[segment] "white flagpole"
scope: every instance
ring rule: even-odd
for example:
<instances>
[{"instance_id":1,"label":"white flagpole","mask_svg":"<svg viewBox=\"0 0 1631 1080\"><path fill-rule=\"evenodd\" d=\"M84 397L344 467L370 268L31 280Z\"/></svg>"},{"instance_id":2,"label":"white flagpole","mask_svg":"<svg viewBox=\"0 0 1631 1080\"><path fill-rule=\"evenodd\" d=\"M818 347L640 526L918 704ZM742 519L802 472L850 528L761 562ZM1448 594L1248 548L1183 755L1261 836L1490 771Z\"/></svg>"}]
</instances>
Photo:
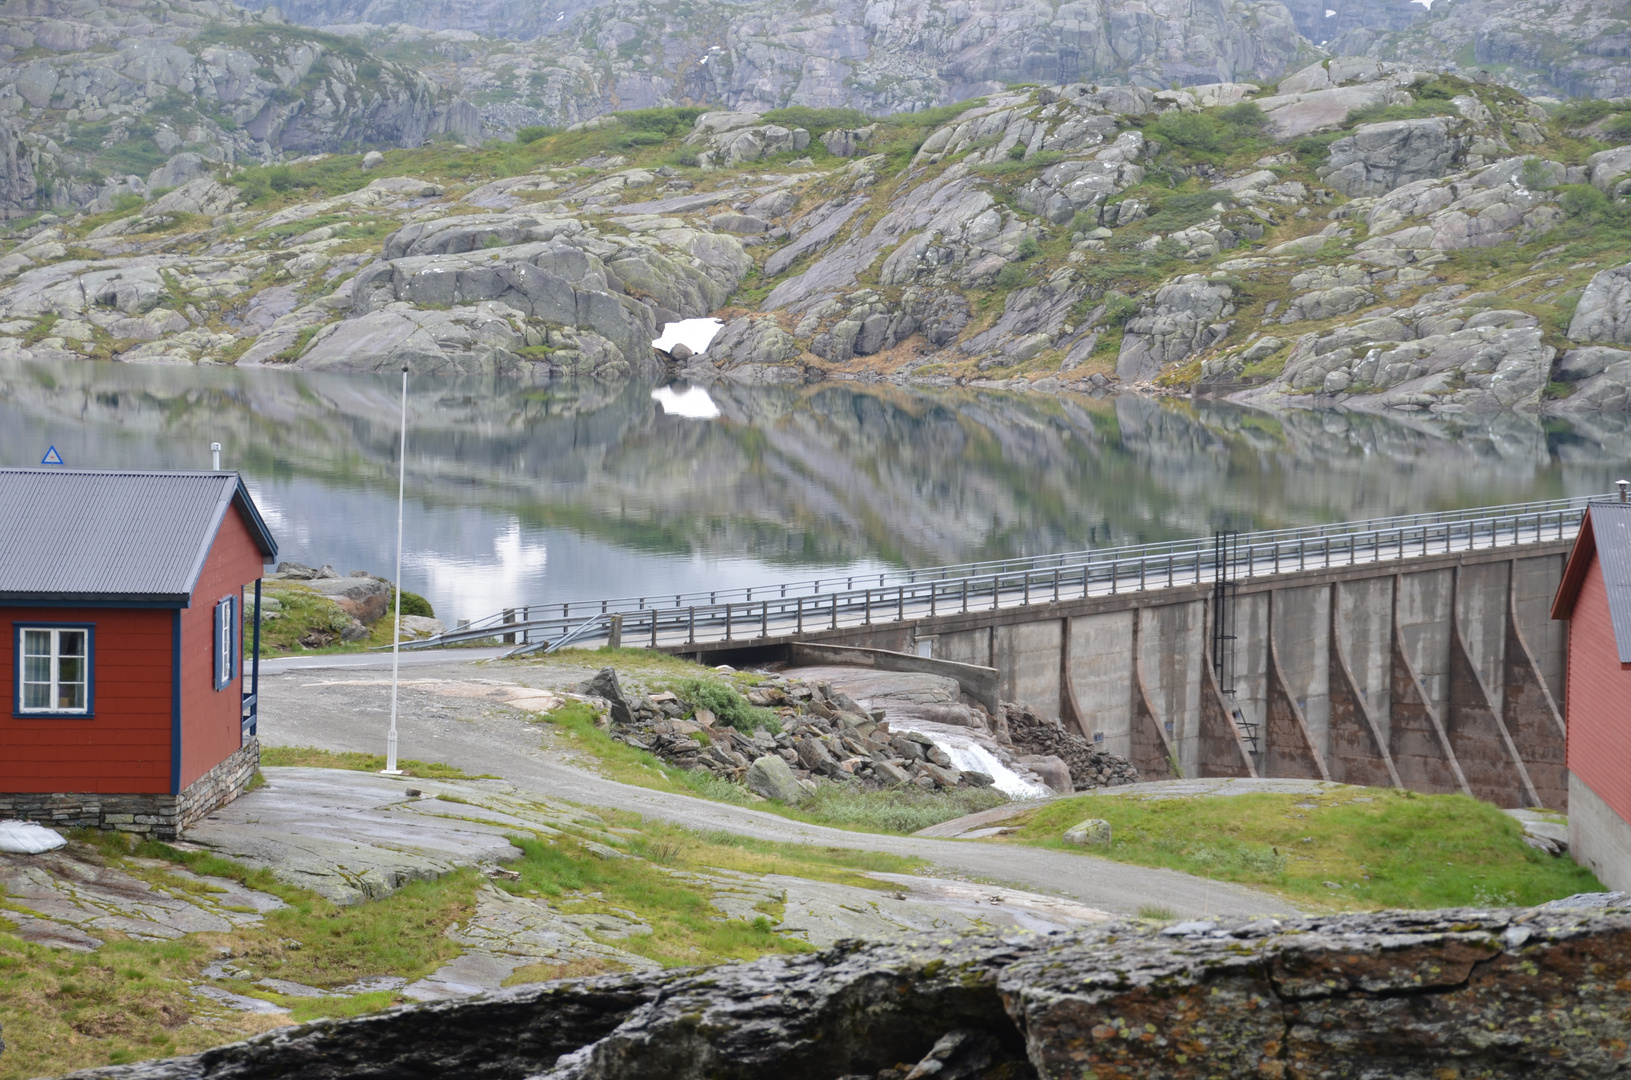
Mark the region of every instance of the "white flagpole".
<instances>
[{"instance_id":1,"label":"white flagpole","mask_svg":"<svg viewBox=\"0 0 1631 1080\"><path fill-rule=\"evenodd\" d=\"M408 381L408 366L402 367L401 426L399 450L399 489L396 563L394 581L395 587L390 728L388 732L386 774L399 775L401 771L397 767L397 753L398 681L400 656L403 528L403 507L405 482L406 408Z\"/></svg>"}]
</instances>

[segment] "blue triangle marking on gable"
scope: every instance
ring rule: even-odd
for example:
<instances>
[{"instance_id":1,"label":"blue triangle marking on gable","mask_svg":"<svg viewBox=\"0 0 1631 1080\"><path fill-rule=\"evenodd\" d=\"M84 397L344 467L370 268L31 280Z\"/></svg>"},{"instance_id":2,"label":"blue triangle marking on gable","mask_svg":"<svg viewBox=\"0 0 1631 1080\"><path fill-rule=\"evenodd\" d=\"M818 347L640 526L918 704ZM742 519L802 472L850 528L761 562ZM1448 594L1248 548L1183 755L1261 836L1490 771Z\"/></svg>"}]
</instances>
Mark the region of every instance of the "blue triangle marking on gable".
<instances>
[{"instance_id":1,"label":"blue triangle marking on gable","mask_svg":"<svg viewBox=\"0 0 1631 1080\"><path fill-rule=\"evenodd\" d=\"M41 462L44 465L60 465L64 464L63 460L53 444L48 450Z\"/></svg>"}]
</instances>

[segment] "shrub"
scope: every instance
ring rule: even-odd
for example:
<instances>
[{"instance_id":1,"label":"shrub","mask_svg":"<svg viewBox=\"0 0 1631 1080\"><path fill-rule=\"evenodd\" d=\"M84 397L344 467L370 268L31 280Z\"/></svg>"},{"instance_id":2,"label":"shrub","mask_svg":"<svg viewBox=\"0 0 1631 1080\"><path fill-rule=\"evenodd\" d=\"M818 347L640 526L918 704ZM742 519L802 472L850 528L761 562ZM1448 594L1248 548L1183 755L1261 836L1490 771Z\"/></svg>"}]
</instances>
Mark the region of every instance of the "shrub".
<instances>
[{"instance_id":1,"label":"shrub","mask_svg":"<svg viewBox=\"0 0 1631 1080\"><path fill-rule=\"evenodd\" d=\"M1010 262L1004 266L998 274L996 280L996 285L1001 288L1013 288L1022 284L1026 278L1026 268L1019 262Z\"/></svg>"},{"instance_id":2,"label":"shrub","mask_svg":"<svg viewBox=\"0 0 1631 1080\"><path fill-rule=\"evenodd\" d=\"M700 166L700 156L695 149L688 147L683 147L673 156L673 163L681 167L694 168Z\"/></svg>"},{"instance_id":3,"label":"shrub","mask_svg":"<svg viewBox=\"0 0 1631 1080\"><path fill-rule=\"evenodd\" d=\"M1104 310L1103 321L1107 326L1118 327L1122 326L1139 312L1141 305L1138 300L1117 291L1111 291L1103 298Z\"/></svg>"},{"instance_id":4,"label":"shrub","mask_svg":"<svg viewBox=\"0 0 1631 1080\"><path fill-rule=\"evenodd\" d=\"M1158 138L1169 144L1204 153L1215 153L1223 149L1225 140L1225 127L1215 116L1203 113L1191 113L1171 112L1161 117L1154 126L1154 131Z\"/></svg>"},{"instance_id":5,"label":"shrub","mask_svg":"<svg viewBox=\"0 0 1631 1080\"><path fill-rule=\"evenodd\" d=\"M1621 200L1612 199L1594 186L1587 184L1562 185L1558 188L1560 205L1569 219L1584 225L1593 226L1623 227L1631 224L1631 207Z\"/></svg>"},{"instance_id":6,"label":"shrub","mask_svg":"<svg viewBox=\"0 0 1631 1080\"><path fill-rule=\"evenodd\" d=\"M765 112L761 117L764 122L790 128L806 128L814 137L832 129L861 127L873 123L873 118L857 110L845 108L817 108L805 106L794 106Z\"/></svg>"},{"instance_id":7,"label":"shrub","mask_svg":"<svg viewBox=\"0 0 1631 1080\"><path fill-rule=\"evenodd\" d=\"M400 595L402 616L410 615L434 618L435 614L432 605L424 597L406 590L401 590ZM392 609L394 613L395 596L393 594Z\"/></svg>"},{"instance_id":8,"label":"shrub","mask_svg":"<svg viewBox=\"0 0 1631 1080\"><path fill-rule=\"evenodd\" d=\"M1016 255L1018 259L1023 261L1032 259L1039 255L1041 250L1040 244L1034 236L1028 235L1022 238L1017 246Z\"/></svg>"},{"instance_id":9,"label":"shrub","mask_svg":"<svg viewBox=\"0 0 1631 1080\"><path fill-rule=\"evenodd\" d=\"M1610 101L1602 99L1574 99L1560 108L1557 114L1558 121L1565 127L1584 127L1613 114L1618 111L1618 107Z\"/></svg>"},{"instance_id":10,"label":"shrub","mask_svg":"<svg viewBox=\"0 0 1631 1080\"><path fill-rule=\"evenodd\" d=\"M1543 160L1536 157L1527 157L1520 170L1519 178L1521 185L1531 191L1541 191L1548 190L1552 185L1552 172Z\"/></svg>"},{"instance_id":11,"label":"shrub","mask_svg":"<svg viewBox=\"0 0 1631 1080\"><path fill-rule=\"evenodd\" d=\"M724 725L750 732L762 728L774 734L781 731L778 715L771 710L751 705L743 695L731 687L719 682L699 677L688 677L673 685L672 690L680 698L695 707L708 709Z\"/></svg>"},{"instance_id":12,"label":"shrub","mask_svg":"<svg viewBox=\"0 0 1631 1080\"><path fill-rule=\"evenodd\" d=\"M615 114L620 123L630 131L656 133L665 139L689 130L693 127L697 118L708 110L698 107L681 107L656 108L623 112Z\"/></svg>"},{"instance_id":13,"label":"shrub","mask_svg":"<svg viewBox=\"0 0 1631 1080\"><path fill-rule=\"evenodd\" d=\"M1220 109L1216 114L1219 119L1230 128L1242 133L1259 132L1268 127L1268 118L1259 105L1254 102L1242 102Z\"/></svg>"},{"instance_id":14,"label":"shrub","mask_svg":"<svg viewBox=\"0 0 1631 1080\"><path fill-rule=\"evenodd\" d=\"M519 128L516 132L516 143L523 145L528 144L557 133L560 129L554 127L541 125L532 125Z\"/></svg>"},{"instance_id":15,"label":"shrub","mask_svg":"<svg viewBox=\"0 0 1631 1080\"><path fill-rule=\"evenodd\" d=\"M1025 158L1026 152L1026 147L1022 144L1017 143L1010 147L1008 153L1008 158L1012 161L1021 161Z\"/></svg>"},{"instance_id":16,"label":"shrub","mask_svg":"<svg viewBox=\"0 0 1631 1080\"><path fill-rule=\"evenodd\" d=\"M1075 214L1071 226L1072 232L1089 232L1099 226L1097 210L1078 210Z\"/></svg>"},{"instance_id":17,"label":"shrub","mask_svg":"<svg viewBox=\"0 0 1631 1080\"><path fill-rule=\"evenodd\" d=\"M1621 113L1604 125L1604 133L1612 139L1619 141L1631 141L1631 113Z\"/></svg>"},{"instance_id":18,"label":"shrub","mask_svg":"<svg viewBox=\"0 0 1631 1080\"><path fill-rule=\"evenodd\" d=\"M112 208L115 213L127 213L143 206L143 198L139 195L127 192L118 196L114 199Z\"/></svg>"}]
</instances>

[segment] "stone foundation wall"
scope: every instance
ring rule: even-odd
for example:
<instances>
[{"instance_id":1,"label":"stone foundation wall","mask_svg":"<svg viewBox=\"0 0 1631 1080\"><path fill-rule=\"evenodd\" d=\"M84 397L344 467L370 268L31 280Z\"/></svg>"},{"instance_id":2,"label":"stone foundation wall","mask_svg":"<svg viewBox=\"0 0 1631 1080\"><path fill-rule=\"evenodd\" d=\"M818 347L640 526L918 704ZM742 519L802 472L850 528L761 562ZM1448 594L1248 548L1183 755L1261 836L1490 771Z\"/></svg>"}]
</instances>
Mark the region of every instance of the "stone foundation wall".
<instances>
[{"instance_id":1,"label":"stone foundation wall","mask_svg":"<svg viewBox=\"0 0 1631 1080\"><path fill-rule=\"evenodd\" d=\"M259 767L259 738L252 736L239 750L217 765L182 792L178 799L177 824L181 830L241 795Z\"/></svg>"},{"instance_id":2,"label":"stone foundation wall","mask_svg":"<svg viewBox=\"0 0 1631 1080\"><path fill-rule=\"evenodd\" d=\"M0 820L12 819L31 820L59 829L96 828L139 834L161 839L177 839L186 826L239 797L259 766L259 739L252 738L241 748L179 794L19 793L0 793Z\"/></svg>"}]
</instances>

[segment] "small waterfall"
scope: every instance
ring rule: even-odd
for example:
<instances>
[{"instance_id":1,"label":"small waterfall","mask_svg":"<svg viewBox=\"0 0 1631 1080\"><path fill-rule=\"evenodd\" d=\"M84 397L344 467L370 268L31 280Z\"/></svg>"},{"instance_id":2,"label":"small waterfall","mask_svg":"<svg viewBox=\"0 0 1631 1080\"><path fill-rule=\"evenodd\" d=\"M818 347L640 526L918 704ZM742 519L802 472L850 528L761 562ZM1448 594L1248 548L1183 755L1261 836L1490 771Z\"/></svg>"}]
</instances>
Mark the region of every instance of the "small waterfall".
<instances>
[{"instance_id":1,"label":"small waterfall","mask_svg":"<svg viewBox=\"0 0 1631 1080\"><path fill-rule=\"evenodd\" d=\"M1043 784L1025 779L1004 764L976 738L949 733L937 725L932 728L905 724L898 720L891 720L890 729L896 732L912 731L929 737L948 757L956 768L963 771L978 771L991 776L997 788L1011 799L1022 800L1052 797L1054 793Z\"/></svg>"}]
</instances>

